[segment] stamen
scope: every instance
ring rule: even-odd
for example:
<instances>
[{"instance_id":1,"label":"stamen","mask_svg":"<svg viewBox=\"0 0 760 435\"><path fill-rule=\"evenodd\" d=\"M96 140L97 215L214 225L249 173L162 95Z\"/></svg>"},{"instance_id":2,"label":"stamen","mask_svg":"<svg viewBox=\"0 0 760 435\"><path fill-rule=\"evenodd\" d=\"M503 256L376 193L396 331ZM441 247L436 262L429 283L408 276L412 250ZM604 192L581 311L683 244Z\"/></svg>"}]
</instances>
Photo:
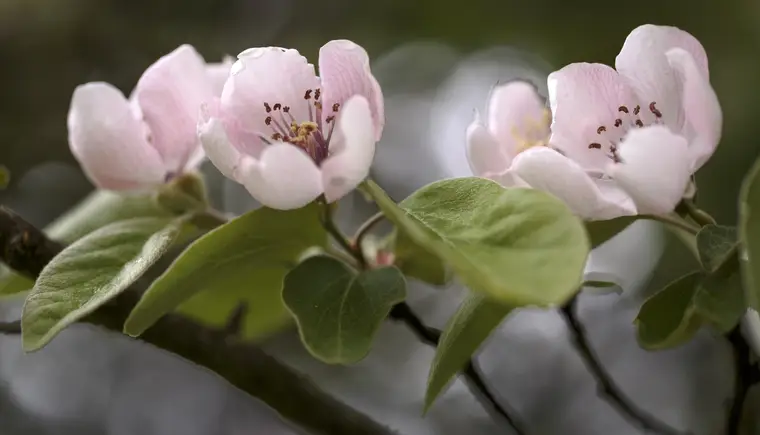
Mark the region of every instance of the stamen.
<instances>
[{"instance_id":1,"label":"stamen","mask_svg":"<svg viewBox=\"0 0 760 435\"><path fill-rule=\"evenodd\" d=\"M282 107L283 106L279 103L275 103L277 104L274 104L273 109L274 110L276 111L281 109Z\"/></svg>"},{"instance_id":2,"label":"stamen","mask_svg":"<svg viewBox=\"0 0 760 435\"><path fill-rule=\"evenodd\" d=\"M621 112L628 114L629 112L628 108L624 105L618 108L618 111Z\"/></svg>"},{"instance_id":3,"label":"stamen","mask_svg":"<svg viewBox=\"0 0 760 435\"><path fill-rule=\"evenodd\" d=\"M321 89L319 88L317 88L314 93L314 99L318 101L321 95Z\"/></svg>"},{"instance_id":4,"label":"stamen","mask_svg":"<svg viewBox=\"0 0 760 435\"><path fill-rule=\"evenodd\" d=\"M314 105L316 109L316 113L315 115L319 130L322 130L322 104L320 101L316 101L315 100Z\"/></svg>"},{"instance_id":5,"label":"stamen","mask_svg":"<svg viewBox=\"0 0 760 435\"><path fill-rule=\"evenodd\" d=\"M623 123L621 119L620 118L616 118L618 119L615 119L614 126L616 127L620 127L622 124Z\"/></svg>"},{"instance_id":6,"label":"stamen","mask_svg":"<svg viewBox=\"0 0 760 435\"><path fill-rule=\"evenodd\" d=\"M332 107L332 111L337 113L340 107L340 104L338 103L334 103Z\"/></svg>"},{"instance_id":7,"label":"stamen","mask_svg":"<svg viewBox=\"0 0 760 435\"><path fill-rule=\"evenodd\" d=\"M656 102L651 102L649 105L649 109L655 116L658 120L663 116L661 112L656 108Z\"/></svg>"},{"instance_id":8,"label":"stamen","mask_svg":"<svg viewBox=\"0 0 760 435\"><path fill-rule=\"evenodd\" d=\"M270 113L272 110L270 106L267 102L264 102L264 106L267 113Z\"/></svg>"},{"instance_id":9,"label":"stamen","mask_svg":"<svg viewBox=\"0 0 760 435\"><path fill-rule=\"evenodd\" d=\"M635 115L638 115L640 111L640 106L638 105L636 105L633 111L634 116Z\"/></svg>"},{"instance_id":10,"label":"stamen","mask_svg":"<svg viewBox=\"0 0 760 435\"><path fill-rule=\"evenodd\" d=\"M601 149L601 147L602 147L600 143L592 143L588 145L589 150L590 149Z\"/></svg>"},{"instance_id":11,"label":"stamen","mask_svg":"<svg viewBox=\"0 0 760 435\"><path fill-rule=\"evenodd\" d=\"M606 128L605 126L601 126L597 128L597 134L601 135L603 133L601 132L606 132Z\"/></svg>"},{"instance_id":12,"label":"stamen","mask_svg":"<svg viewBox=\"0 0 760 435\"><path fill-rule=\"evenodd\" d=\"M295 118L294 117L290 112L290 107L288 106L283 106L283 110L282 108L283 113L287 114L291 122L292 123L296 122Z\"/></svg>"},{"instance_id":13,"label":"stamen","mask_svg":"<svg viewBox=\"0 0 760 435\"><path fill-rule=\"evenodd\" d=\"M312 96L312 92L314 92L310 89L309 89L305 91L304 98L306 100L310 100Z\"/></svg>"},{"instance_id":14,"label":"stamen","mask_svg":"<svg viewBox=\"0 0 760 435\"><path fill-rule=\"evenodd\" d=\"M636 126L640 127L640 128L644 126L643 122L639 119L638 118L635 122Z\"/></svg>"}]
</instances>

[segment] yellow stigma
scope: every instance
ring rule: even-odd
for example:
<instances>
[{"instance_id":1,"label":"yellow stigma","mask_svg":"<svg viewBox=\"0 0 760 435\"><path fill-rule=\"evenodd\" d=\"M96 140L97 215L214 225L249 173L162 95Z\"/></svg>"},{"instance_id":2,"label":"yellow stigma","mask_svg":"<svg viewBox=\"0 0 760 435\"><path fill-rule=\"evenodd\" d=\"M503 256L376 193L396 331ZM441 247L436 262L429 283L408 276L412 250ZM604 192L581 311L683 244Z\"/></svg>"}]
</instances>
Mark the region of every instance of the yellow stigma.
<instances>
[{"instance_id":1,"label":"yellow stigma","mask_svg":"<svg viewBox=\"0 0 760 435\"><path fill-rule=\"evenodd\" d=\"M519 125L523 127L522 132L516 125L512 128L511 133L513 138L517 144L516 151L519 153L536 146L548 146L548 137L546 137L546 132L550 126L551 118L551 113L549 109L544 109L539 119L528 117Z\"/></svg>"}]
</instances>

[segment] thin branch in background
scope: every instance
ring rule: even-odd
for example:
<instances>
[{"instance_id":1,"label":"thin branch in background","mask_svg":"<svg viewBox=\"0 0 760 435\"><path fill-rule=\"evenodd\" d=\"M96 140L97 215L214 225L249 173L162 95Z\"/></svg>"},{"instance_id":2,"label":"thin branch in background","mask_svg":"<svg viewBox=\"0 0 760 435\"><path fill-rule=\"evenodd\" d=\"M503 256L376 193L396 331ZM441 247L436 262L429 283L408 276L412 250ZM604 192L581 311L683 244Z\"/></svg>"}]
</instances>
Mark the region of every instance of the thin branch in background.
<instances>
[{"instance_id":1,"label":"thin branch in background","mask_svg":"<svg viewBox=\"0 0 760 435\"><path fill-rule=\"evenodd\" d=\"M593 350L582 326L576 315L577 302L579 294L577 294L559 309L570 330L572 339L585 364L598 383L600 392L613 407L617 408L622 415L645 430L667 435L682 435L686 434L675 429L661 422L653 416L637 407L619 388L603 366L600 360Z\"/></svg>"},{"instance_id":2,"label":"thin branch in background","mask_svg":"<svg viewBox=\"0 0 760 435\"><path fill-rule=\"evenodd\" d=\"M21 326L20 321L13 321L9 322L0 322L0 334L21 334Z\"/></svg>"},{"instance_id":3,"label":"thin branch in background","mask_svg":"<svg viewBox=\"0 0 760 435\"><path fill-rule=\"evenodd\" d=\"M760 383L760 370L757 364L751 361L751 352L749 347L741 333L740 326L737 326L726 335L726 337L732 346L734 357L735 376L734 391L734 395L729 408L726 423L726 435L739 435L742 416L748 391L754 385Z\"/></svg>"},{"instance_id":4,"label":"thin branch in background","mask_svg":"<svg viewBox=\"0 0 760 435\"><path fill-rule=\"evenodd\" d=\"M472 358L462 372L468 386L473 393L489 412L506 421L513 429L517 435L522 435L526 434L522 424L513 417L515 411L506 409L495 396L484 380L480 369ZM440 341L441 331L437 329L426 326L407 303L401 303L394 306L389 314L391 318L402 322L407 325L422 342L433 347L437 347Z\"/></svg>"},{"instance_id":5,"label":"thin branch in background","mask_svg":"<svg viewBox=\"0 0 760 435\"><path fill-rule=\"evenodd\" d=\"M141 335L140 340L213 371L236 387L266 403L286 419L317 435L391 435L395 432L377 423L364 414L326 394L308 379L265 353L255 345L241 340L226 330L208 328L178 314L167 314ZM33 278L37 277L44 266L65 247L49 239L38 229L7 208L0 206L0 260L18 272ZM82 321L120 333L127 318L141 297L142 289L134 285L96 310ZM0 324L1 332L20 334L21 328L18 322Z\"/></svg>"}]
</instances>

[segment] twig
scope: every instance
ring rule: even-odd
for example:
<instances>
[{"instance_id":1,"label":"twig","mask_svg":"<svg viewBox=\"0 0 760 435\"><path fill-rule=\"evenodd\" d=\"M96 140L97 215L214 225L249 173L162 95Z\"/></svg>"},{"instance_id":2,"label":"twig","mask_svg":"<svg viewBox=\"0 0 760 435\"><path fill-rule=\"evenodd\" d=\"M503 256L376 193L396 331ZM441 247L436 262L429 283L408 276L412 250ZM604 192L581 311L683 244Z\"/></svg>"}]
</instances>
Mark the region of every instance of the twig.
<instances>
[{"instance_id":1,"label":"twig","mask_svg":"<svg viewBox=\"0 0 760 435\"><path fill-rule=\"evenodd\" d=\"M741 333L740 327L738 326L725 335L732 346L734 355L735 376L734 391L734 395L729 408L726 423L725 435L738 435L740 432L740 426L747 394L750 388L754 385L760 382L760 370L756 364L751 361L751 352L749 347Z\"/></svg>"},{"instance_id":2,"label":"twig","mask_svg":"<svg viewBox=\"0 0 760 435\"><path fill-rule=\"evenodd\" d=\"M0 334L21 334L21 326L20 321L12 321L10 322L0 322Z\"/></svg>"},{"instance_id":3,"label":"twig","mask_svg":"<svg viewBox=\"0 0 760 435\"><path fill-rule=\"evenodd\" d=\"M577 305L578 293L561 307L561 312L570 330L573 341L585 364L596 380L601 394L607 398L608 403L617 409L625 417L645 430L668 435L683 435L679 431L661 422L646 412L640 409L633 403L627 397L614 382L612 378L606 371L598 357L592 349L584 330L575 312Z\"/></svg>"},{"instance_id":4,"label":"twig","mask_svg":"<svg viewBox=\"0 0 760 435\"><path fill-rule=\"evenodd\" d=\"M498 416L506 421L513 429L517 435L524 435L526 432L521 424L513 417L514 411L505 409L500 403L483 379L481 372L474 359L471 359L463 371L464 376L468 386L473 393L490 413ZM407 325L423 343L433 347L437 347L439 343L442 331L426 326L412 310L410 306L406 303L401 303L394 306L390 313L390 318L400 321Z\"/></svg>"},{"instance_id":5,"label":"twig","mask_svg":"<svg viewBox=\"0 0 760 435\"><path fill-rule=\"evenodd\" d=\"M352 435L357 434L390 435L393 431L375 422L365 415L321 391L309 380L268 355L254 345L243 341L224 330L207 328L180 315L168 314L162 318L139 338L143 341L213 371L233 385L268 404L286 419L313 433L323 435ZM39 230L5 207L0 207L0 259L18 272L35 278L49 261L63 249L63 245L50 240ZM139 299L141 292L133 286L82 320L121 333L124 322ZM17 323L4 324L5 332L20 333Z\"/></svg>"}]
</instances>

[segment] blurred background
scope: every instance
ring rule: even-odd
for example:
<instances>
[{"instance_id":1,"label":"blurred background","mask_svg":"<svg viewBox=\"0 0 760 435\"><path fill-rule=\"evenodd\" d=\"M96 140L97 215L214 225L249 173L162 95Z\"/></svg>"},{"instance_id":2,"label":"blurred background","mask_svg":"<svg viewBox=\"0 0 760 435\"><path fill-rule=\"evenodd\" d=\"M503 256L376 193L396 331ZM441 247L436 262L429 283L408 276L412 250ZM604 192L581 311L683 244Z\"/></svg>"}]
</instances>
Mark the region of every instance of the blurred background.
<instances>
[{"instance_id":1,"label":"blurred background","mask_svg":"<svg viewBox=\"0 0 760 435\"><path fill-rule=\"evenodd\" d=\"M752 1L671 0L624 3L595 0L538 0L530 2L483 0L384 0L380 2L283 0L0 0L0 162L11 169L13 180L0 199L36 224L45 225L83 198L92 188L69 153L65 120L73 87L93 80L112 82L128 95L146 66L183 43L191 43L212 63L251 46L273 45L297 48L315 62L318 48L329 39L348 38L365 47L372 57L372 67L385 92L387 124L373 170L374 177L398 200L434 179L470 174L464 155L464 131L475 109L483 109L488 91L498 81L520 78L530 79L545 93L545 75L569 62L582 61L612 63L628 32L643 23L675 25L697 36L708 52L711 78L724 110L723 140L714 158L698 173L698 203L724 224L735 223L737 193L742 177L758 155L755 110L760 104L760 3ZM75 326L38 354L23 355L17 337L0 337L0 435L29 434L169 435L288 434L296 432L267 408L204 371L133 341L83 326ZM632 322L643 297L694 266L688 253L655 225L638 224L593 253L588 270L614 276L624 294L583 294L580 315L601 358L621 386L640 406L673 426L699 434L715 434L723 425L725 400L731 395L732 371L727 344L705 330L691 343L672 351L649 353L637 347ZM525 310L510 317L484 348L479 361L501 400L515 408L531 434L643 434L596 396L595 384L567 340L565 325L555 312ZM431 350L421 345L400 325L386 324L370 357L355 367L328 367L309 358L291 329L267 340L263 346L353 405L407 434L510 434L509 427L488 417L464 386L457 381L424 418L420 415ZM443 326L463 291L455 285L443 292L414 283L410 301L431 325ZM205 168L217 206L238 213L255 206L240 187L226 181L208 163ZM341 212L346 227L354 226L372 210L359 198L346 198ZM18 318L20 300L0 301L0 313L6 319Z\"/></svg>"}]
</instances>

